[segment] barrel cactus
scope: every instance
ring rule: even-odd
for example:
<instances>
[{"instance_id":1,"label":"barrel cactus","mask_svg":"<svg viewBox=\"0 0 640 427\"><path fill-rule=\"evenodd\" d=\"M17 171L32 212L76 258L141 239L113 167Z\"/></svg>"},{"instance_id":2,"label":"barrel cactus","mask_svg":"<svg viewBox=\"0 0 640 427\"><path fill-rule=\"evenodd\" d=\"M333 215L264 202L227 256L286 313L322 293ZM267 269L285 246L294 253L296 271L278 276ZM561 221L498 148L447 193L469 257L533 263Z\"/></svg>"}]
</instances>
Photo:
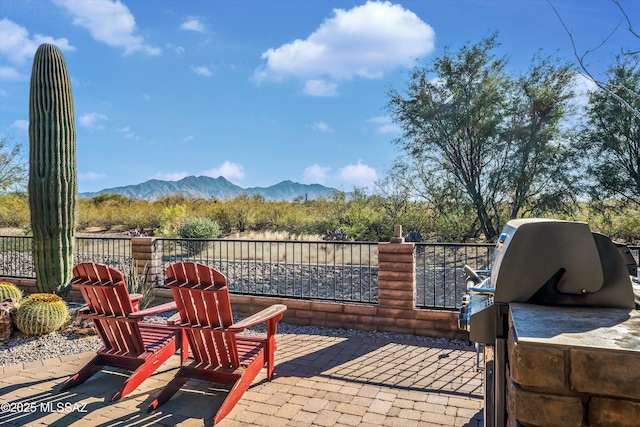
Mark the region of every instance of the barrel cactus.
<instances>
[{"instance_id":1,"label":"barrel cactus","mask_svg":"<svg viewBox=\"0 0 640 427\"><path fill-rule=\"evenodd\" d=\"M9 299L13 299L17 302L22 299L22 291L11 283L7 282L0 282L0 302Z\"/></svg>"},{"instance_id":2,"label":"barrel cactus","mask_svg":"<svg viewBox=\"0 0 640 427\"><path fill-rule=\"evenodd\" d=\"M75 238L75 231L77 196L76 162L75 158L76 140L72 94L69 76L63 56L56 46L49 44L43 44L37 49L34 59L31 77L29 107L29 138L30 142L28 191L33 237L33 252L38 291L64 295L67 291L72 274Z\"/></svg>"},{"instance_id":3,"label":"barrel cactus","mask_svg":"<svg viewBox=\"0 0 640 427\"><path fill-rule=\"evenodd\" d=\"M15 315L14 322L17 328L26 335L40 335L55 331L61 328L65 323L68 317L68 313L66 305L60 296L54 294L42 293L36 293L23 300Z\"/></svg>"}]
</instances>

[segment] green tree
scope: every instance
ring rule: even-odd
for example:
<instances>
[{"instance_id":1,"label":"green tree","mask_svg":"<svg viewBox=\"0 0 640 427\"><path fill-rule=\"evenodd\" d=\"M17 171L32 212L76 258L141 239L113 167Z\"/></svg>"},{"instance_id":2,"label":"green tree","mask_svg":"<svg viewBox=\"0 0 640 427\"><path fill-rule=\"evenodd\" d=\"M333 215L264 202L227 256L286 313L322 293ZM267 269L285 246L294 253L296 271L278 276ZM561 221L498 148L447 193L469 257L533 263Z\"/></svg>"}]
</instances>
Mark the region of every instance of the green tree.
<instances>
[{"instance_id":1,"label":"green tree","mask_svg":"<svg viewBox=\"0 0 640 427\"><path fill-rule=\"evenodd\" d=\"M640 118L632 113L627 106L640 111L640 98L632 94L640 92L640 64L631 57L618 56L615 62L609 69L606 82L618 97L612 97L609 92L597 91L591 92L588 110L588 122L582 133L578 149L584 153L583 160L585 162L587 175L593 177L593 181L588 184L593 201L603 201L612 198L617 201L640 205ZM627 105L619 102L618 98L623 98Z\"/></svg>"},{"instance_id":2,"label":"green tree","mask_svg":"<svg viewBox=\"0 0 640 427\"><path fill-rule=\"evenodd\" d=\"M20 151L20 146L17 144L11 144L9 138L2 136L4 137L0 137L0 192L3 192L13 187L18 188L23 185L26 179L27 168L27 164L25 160L21 158Z\"/></svg>"},{"instance_id":3,"label":"green tree","mask_svg":"<svg viewBox=\"0 0 640 427\"><path fill-rule=\"evenodd\" d=\"M402 129L403 135L395 141L412 165L406 178L420 188L414 195L433 202L435 206L449 206L453 203L470 204L474 209L480 230L489 241L495 238L503 223L528 211L540 211L547 205L558 204L573 192L565 188L551 185L556 180L569 183L563 174L568 157L557 140L560 131L559 122L572 95L570 83L572 73L568 65L554 65L552 61L535 58L529 75L516 79L509 77L505 70L506 60L493 54L497 44L497 36L493 35L474 45L465 45L456 54L447 50L428 67L417 67L412 74L406 96L392 89L388 106L395 121Z\"/></svg>"},{"instance_id":4,"label":"green tree","mask_svg":"<svg viewBox=\"0 0 640 427\"><path fill-rule=\"evenodd\" d=\"M550 210L568 212L575 201L577 177L571 173L574 153L566 144L558 142L567 139L562 137L561 121L565 116L569 108L569 102L573 97L572 82L575 74L568 65L557 65L548 58L535 61L528 74L519 78L515 86L508 113L507 133L505 137L507 158L506 167L506 175L501 189L510 208L509 219L530 215L540 215Z\"/></svg>"}]
</instances>

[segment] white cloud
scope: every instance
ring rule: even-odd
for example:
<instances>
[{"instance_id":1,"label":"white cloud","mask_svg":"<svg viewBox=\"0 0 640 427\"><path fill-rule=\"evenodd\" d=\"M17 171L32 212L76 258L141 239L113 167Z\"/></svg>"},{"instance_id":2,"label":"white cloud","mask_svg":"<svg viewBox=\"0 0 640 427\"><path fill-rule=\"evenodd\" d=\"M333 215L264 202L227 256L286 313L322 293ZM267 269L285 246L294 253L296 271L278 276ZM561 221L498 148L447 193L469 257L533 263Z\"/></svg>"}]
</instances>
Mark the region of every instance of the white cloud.
<instances>
[{"instance_id":1,"label":"white cloud","mask_svg":"<svg viewBox=\"0 0 640 427\"><path fill-rule=\"evenodd\" d=\"M424 22L414 13L400 5L377 1L368 1L363 5L348 10L334 9L333 16L325 20L318 29L304 40L298 39L276 48L269 49L261 55L266 63L254 71L254 79L259 82L265 80L280 81L286 78L296 78L306 80L329 79L335 82L351 79L356 76L373 79L382 77L387 72L397 67L412 66L415 59L433 51L435 34L432 28Z\"/></svg>"},{"instance_id":2,"label":"white cloud","mask_svg":"<svg viewBox=\"0 0 640 427\"><path fill-rule=\"evenodd\" d=\"M24 27L6 18L0 21L0 55L6 57L9 62L18 65L24 64L28 60L32 59L37 49L41 44L46 43L54 44L62 51L74 51L75 47L71 46L66 38L55 39L52 37L39 34L30 37L28 30Z\"/></svg>"},{"instance_id":3,"label":"white cloud","mask_svg":"<svg viewBox=\"0 0 640 427\"><path fill-rule=\"evenodd\" d=\"M191 68L193 72L197 75L206 77L210 77L213 75L213 71L208 67L204 66L192 66Z\"/></svg>"},{"instance_id":4,"label":"white cloud","mask_svg":"<svg viewBox=\"0 0 640 427\"><path fill-rule=\"evenodd\" d=\"M187 143L192 141L195 140L195 137L191 135L185 137L179 142L183 143Z\"/></svg>"},{"instance_id":5,"label":"white cloud","mask_svg":"<svg viewBox=\"0 0 640 427\"><path fill-rule=\"evenodd\" d=\"M93 130L101 130L105 128L100 122L108 121L108 117L105 115L93 112L91 113L87 113L81 116L78 121L80 125L86 128Z\"/></svg>"},{"instance_id":6,"label":"white cloud","mask_svg":"<svg viewBox=\"0 0 640 427\"><path fill-rule=\"evenodd\" d=\"M338 95L337 87L337 83L328 82L324 80L312 79L306 81L304 86L303 93L307 95L313 96L324 97L333 97Z\"/></svg>"},{"instance_id":7,"label":"white cloud","mask_svg":"<svg viewBox=\"0 0 640 427\"><path fill-rule=\"evenodd\" d=\"M136 34L136 25L134 17L126 6L118 0L114 1L106 0L52 0L56 4L62 6L73 16L73 24L86 29L95 40L102 42L112 47L123 48L125 55L141 52L150 55L157 55L161 54L161 49L145 42L144 38Z\"/></svg>"},{"instance_id":8,"label":"white cloud","mask_svg":"<svg viewBox=\"0 0 640 427\"><path fill-rule=\"evenodd\" d=\"M8 67L0 66L0 81L17 81L28 80L28 75L22 74L16 69L12 67Z\"/></svg>"},{"instance_id":9,"label":"white cloud","mask_svg":"<svg viewBox=\"0 0 640 427\"><path fill-rule=\"evenodd\" d=\"M177 181L182 179L188 176L189 175L185 172L181 172L165 173L159 172L152 176L150 179L154 179L168 181Z\"/></svg>"},{"instance_id":10,"label":"white cloud","mask_svg":"<svg viewBox=\"0 0 640 427\"><path fill-rule=\"evenodd\" d=\"M316 183L324 185L335 185L339 187L349 188L358 187L365 187L372 188L378 179L376 171L372 168L358 160L358 164L350 164L339 169L336 173L332 173L331 168L315 164L308 167L303 171L302 183Z\"/></svg>"},{"instance_id":11,"label":"white cloud","mask_svg":"<svg viewBox=\"0 0 640 427\"><path fill-rule=\"evenodd\" d=\"M322 121L317 121L312 124L312 129L316 131L325 132L330 132L331 130L329 126L329 125Z\"/></svg>"},{"instance_id":12,"label":"white cloud","mask_svg":"<svg viewBox=\"0 0 640 427\"><path fill-rule=\"evenodd\" d=\"M338 173L338 179L348 186L367 187L372 187L378 179L376 170L358 161L358 164L350 164L340 169Z\"/></svg>"},{"instance_id":13,"label":"white cloud","mask_svg":"<svg viewBox=\"0 0 640 427\"><path fill-rule=\"evenodd\" d=\"M401 130L398 125L395 124L390 117L384 116L378 116L367 119L367 122L372 124L376 133L383 134L400 134Z\"/></svg>"},{"instance_id":14,"label":"white cloud","mask_svg":"<svg viewBox=\"0 0 640 427\"><path fill-rule=\"evenodd\" d=\"M131 130L129 126L127 126L118 130L123 133L124 133L123 139L131 139L138 140L141 138L140 137L135 135L135 133Z\"/></svg>"},{"instance_id":15,"label":"white cloud","mask_svg":"<svg viewBox=\"0 0 640 427\"><path fill-rule=\"evenodd\" d=\"M324 167L317 164L307 167L304 171L302 180L304 183L315 184L313 183L324 184L327 182L328 176L330 169L329 167Z\"/></svg>"},{"instance_id":16,"label":"white cloud","mask_svg":"<svg viewBox=\"0 0 640 427\"><path fill-rule=\"evenodd\" d=\"M206 27L198 18L190 17L189 19L180 25L180 29L185 30L199 32L204 33L207 31Z\"/></svg>"},{"instance_id":17,"label":"white cloud","mask_svg":"<svg viewBox=\"0 0 640 427\"><path fill-rule=\"evenodd\" d=\"M28 132L29 124L28 120L23 120L17 119L19 120L15 120L12 124L11 127L20 131L23 131Z\"/></svg>"},{"instance_id":18,"label":"white cloud","mask_svg":"<svg viewBox=\"0 0 640 427\"><path fill-rule=\"evenodd\" d=\"M103 179L107 177L106 173L91 172L87 172L85 173L78 173L78 180L81 181L94 181Z\"/></svg>"},{"instance_id":19,"label":"white cloud","mask_svg":"<svg viewBox=\"0 0 640 427\"><path fill-rule=\"evenodd\" d=\"M207 176L215 178L222 176L230 181L240 181L244 179L244 175L243 166L229 161L225 161L220 167L208 170L202 172L201 175Z\"/></svg>"},{"instance_id":20,"label":"white cloud","mask_svg":"<svg viewBox=\"0 0 640 427\"><path fill-rule=\"evenodd\" d=\"M185 48L181 46L175 45L168 43L165 46L169 49L174 51L177 55L181 55L184 54L185 50Z\"/></svg>"}]
</instances>

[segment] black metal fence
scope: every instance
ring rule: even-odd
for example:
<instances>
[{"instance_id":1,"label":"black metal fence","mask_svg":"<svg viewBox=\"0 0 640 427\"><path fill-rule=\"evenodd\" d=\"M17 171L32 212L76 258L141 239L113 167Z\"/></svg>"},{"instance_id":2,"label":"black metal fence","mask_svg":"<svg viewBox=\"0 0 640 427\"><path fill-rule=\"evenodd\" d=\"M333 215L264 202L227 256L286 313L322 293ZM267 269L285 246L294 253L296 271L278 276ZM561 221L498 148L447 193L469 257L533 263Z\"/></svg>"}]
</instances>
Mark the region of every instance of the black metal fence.
<instances>
[{"instance_id":1,"label":"black metal fence","mask_svg":"<svg viewBox=\"0 0 640 427\"><path fill-rule=\"evenodd\" d=\"M378 298L377 286L378 274L378 244L365 242L340 242L248 240L156 239L157 244L162 244L162 256L163 268L177 261L192 261L201 262L219 269L227 276L230 290L234 293L349 302L376 303Z\"/></svg>"},{"instance_id":2,"label":"black metal fence","mask_svg":"<svg viewBox=\"0 0 640 427\"><path fill-rule=\"evenodd\" d=\"M0 275L5 277L28 278L35 278L35 274L32 253L32 246L33 238L26 236L0 236Z\"/></svg>"},{"instance_id":3,"label":"black metal fence","mask_svg":"<svg viewBox=\"0 0 640 427\"><path fill-rule=\"evenodd\" d=\"M476 270L490 269L494 248L494 244L451 244L429 243L417 243L414 253L416 265L416 306L422 308L436 308L455 309L460 307L462 295L466 292L465 274L463 268L465 264Z\"/></svg>"},{"instance_id":4,"label":"black metal fence","mask_svg":"<svg viewBox=\"0 0 640 427\"><path fill-rule=\"evenodd\" d=\"M89 237L76 237L75 260L76 263L85 262L97 262L109 265L121 271L126 275L131 271L132 264L131 241L129 237L111 237L107 238Z\"/></svg>"},{"instance_id":5,"label":"black metal fence","mask_svg":"<svg viewBox=\"0 0 640 427\"><path fill-rule=\"evenodd\" d=\"M640 246L629 246L630 251L633 256L635 260L637 265L640 267ZM639 278L640 276L640 270L639 272Z\"/></svg>"},{"instance_id":6,"label":"black metal fence","mask_svg":"<svg viewBox=\"0 0 640 427\"><path fill-rule=\"evenodd\" d=\"M107 264L119 269L125 274L131 270L131 249L130 238L125 237L93 238L76 237L75 262L97 262ZM28 236L0 236L0 276L20 278L35 278L35 270L33 261L32 248L33 237Z\"/></svg>"},{"instance_id":7,"label":"black metal fence","mask_svg":"<svg viewBox=\"0 0 640 427\"><path fill-rule=\"evenodd\" d=\"M378 303L378 244L365 242L333 242L234 240L219 239L213 240L160 238L155 240L156 250L161 251L162 269L177 261L197 261L216 267L227 275L231 291L239 294L366 303ZM458 309L466 286L463 268L465 263L475 270L489 269L494 249L493 244L460 244L416 243L415 253L416 271L416 306L423 308ZM95 261L114 266L127 274L132 268L131 242L129 237L113 238L77 237L75 262ZM18 236L0 236L0 277L35 278L32 256L32 237ZM640 259L640 246L631 246L630 250L638 263Z\"/></svg>"}]
</instances>

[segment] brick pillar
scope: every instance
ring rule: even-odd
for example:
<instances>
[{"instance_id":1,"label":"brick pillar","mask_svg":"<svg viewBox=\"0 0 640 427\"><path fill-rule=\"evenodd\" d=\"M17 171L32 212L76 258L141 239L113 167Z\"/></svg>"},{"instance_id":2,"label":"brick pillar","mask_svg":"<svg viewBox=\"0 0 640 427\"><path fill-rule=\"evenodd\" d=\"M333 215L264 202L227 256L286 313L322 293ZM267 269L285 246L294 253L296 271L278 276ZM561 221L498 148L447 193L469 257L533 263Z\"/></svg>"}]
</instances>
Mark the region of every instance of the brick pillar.
<instances>
[{"instance_id":1,"label":"brick pillar","mask_svg":"<svg viewBox=\"0 0 640 427\"><path fill-rule=\"evenodd\" d=\"M163 284L164 273L162 266L162 242L152 237L131 237L132 269L136 269L138 275L142 274L146 265L147 271L147 282L157 286Z\"/></svg>"},{"instance_id":2,"label":"brick pillar","mask_svg":"<svg viewBox=\"0 0 640 427\"><path fill-rule=\"evenodd\" d=\"M415 329L415 268L414 243L405 243L401 235L401 227L397 225L390 243L379 243L378 248L378 319L381 330L396 331L402 331L406 333L413 333Z\"/></svg>"}]
</instances>

